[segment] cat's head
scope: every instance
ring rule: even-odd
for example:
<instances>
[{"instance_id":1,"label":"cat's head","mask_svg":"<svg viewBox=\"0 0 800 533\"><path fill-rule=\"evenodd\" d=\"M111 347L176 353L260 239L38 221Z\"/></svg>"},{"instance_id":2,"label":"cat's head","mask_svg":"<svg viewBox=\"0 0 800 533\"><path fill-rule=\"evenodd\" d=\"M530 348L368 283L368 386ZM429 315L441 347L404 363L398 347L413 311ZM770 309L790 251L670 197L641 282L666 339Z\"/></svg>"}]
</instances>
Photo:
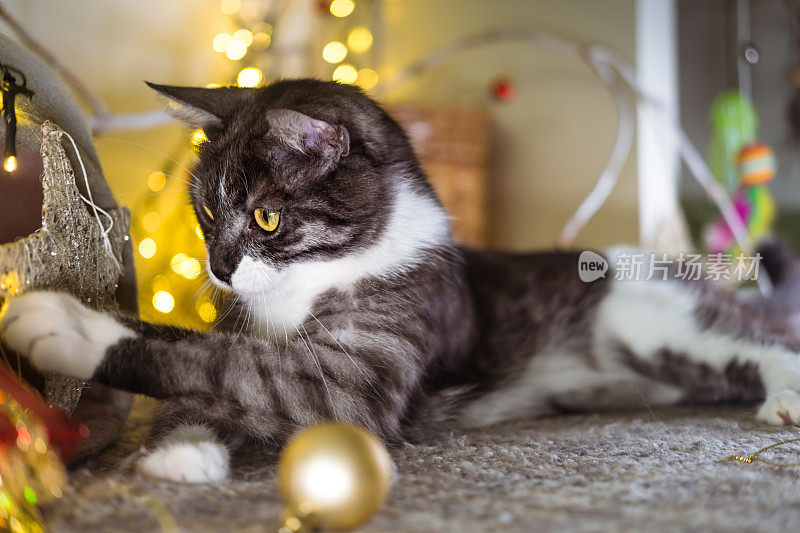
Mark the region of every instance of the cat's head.
<instances>
[{"instance_id":1,"label":"cat's head","mask_svg":"<svg viewBox=\"0 0 800 533\"><path fill-rule=\"evenodd\" d=\"M260 88L208 88L149 85L168 98L175 114L194 127L202 128L208 140L201 144L190 187L192 203L205 236L211 279L218 284L243 294L269 291L291 266L299 264L325 264L362 255L379 244L384 246L384 255L393 249L392 240L406 241L429 223L441 234L438 203L417 164L409 144L401 129L379 106L353 86L315 80L285 80ZM397 210L405 210L406 235L400 234Z\"/></svg>"}]
</instances>

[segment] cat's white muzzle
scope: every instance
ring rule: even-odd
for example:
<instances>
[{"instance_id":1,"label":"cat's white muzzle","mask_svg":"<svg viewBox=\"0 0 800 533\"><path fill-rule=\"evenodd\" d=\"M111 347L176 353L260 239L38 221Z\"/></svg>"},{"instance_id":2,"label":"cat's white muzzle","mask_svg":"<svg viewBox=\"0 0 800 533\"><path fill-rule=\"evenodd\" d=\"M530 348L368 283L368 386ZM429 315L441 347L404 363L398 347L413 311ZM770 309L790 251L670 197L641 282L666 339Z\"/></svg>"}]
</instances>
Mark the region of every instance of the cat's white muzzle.
<instances>
[{"instance_id":1,"label":"cat's white muzzle","mask_svg":"<svg viewBox=\"0 0 800 533\"><path fill-rule=\"evenodd\" d=\"M274 288L277 281L278 270L273 267L261 259L254 259L246 255L242 259L231 277L231 288L236 292L240 294L250 294L270 292Z\"/></svg>"}]
</instances>

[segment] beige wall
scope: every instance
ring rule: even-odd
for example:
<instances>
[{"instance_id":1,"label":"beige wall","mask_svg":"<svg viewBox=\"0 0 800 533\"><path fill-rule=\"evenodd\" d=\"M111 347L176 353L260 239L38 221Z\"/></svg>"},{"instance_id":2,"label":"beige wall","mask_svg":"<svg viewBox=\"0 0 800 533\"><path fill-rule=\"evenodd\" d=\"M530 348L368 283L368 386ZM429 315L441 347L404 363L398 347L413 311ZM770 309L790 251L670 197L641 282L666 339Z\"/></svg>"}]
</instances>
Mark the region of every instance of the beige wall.
<instances>
[{"instance_id":1,"label":"beige wall","mask_svg":"<svg viewBox=\"0 0 800 533\"><path fill-rule=\"evenodd\" d=\"M437 104L462 104L488 107L493 115L494 131L493 159L490 178L493 210L492 241L498 247L517 250L551 246L566 220L591 188L605 164L615 138L617 117L611 97L586 66L523 43L507 43L470 51L389 95L390 99ZM392 0L383 4L386 22L385 63L390 70L411 61L427 51L454 38L490 28L509 27L536 27L588 42L596 42L616 47L632 60L634 56L634 0ZM625 168L619 184L606 205L578 238L577 245L596 246L637 240L635 155ZM512 102L496 103L488 97L487 86L496 74L506 74L516 83L517 95Z\"/></svg>"},{"instance_id":2,"label":"beige wall","mask_svg":"<svg viewBox=\"0 0 800 533\"><path fill-rule=\"evenodd\" d=\"M505 44L472 51L390 94L388 100L483 106L491 110L495 126L491 179L493 212L492 241L497 247L519 250L551 245L564 222L593 185L612 147L617 119L610 96L586 67L525 44ZM147 110L157 105L157 100L143 84L143 79L180 84L202 84L227 78L233 66L209 47L214 34L229 28L216 0L14 0L3 3L40 39L55 51L117 111ZM583 40L615 46L631 59L634 54L634 0L386 0L381 4L385 20L381 65L391 70L407 63L436 46L458 36L493 27L540 27ZM145 178L164 161L159 152L169 152L181 136L177 126L147 132L114 134L97 142L108 180L121 201L133 206L145 192ZM579 237L578 245L601 246L620 241L635 241L637 233L635 162L631 160L609 202ZM516 84L517 96L512 102L495 103L487 95L488 82L499 73L507 74Z\"/></svg>"}]
</instances>

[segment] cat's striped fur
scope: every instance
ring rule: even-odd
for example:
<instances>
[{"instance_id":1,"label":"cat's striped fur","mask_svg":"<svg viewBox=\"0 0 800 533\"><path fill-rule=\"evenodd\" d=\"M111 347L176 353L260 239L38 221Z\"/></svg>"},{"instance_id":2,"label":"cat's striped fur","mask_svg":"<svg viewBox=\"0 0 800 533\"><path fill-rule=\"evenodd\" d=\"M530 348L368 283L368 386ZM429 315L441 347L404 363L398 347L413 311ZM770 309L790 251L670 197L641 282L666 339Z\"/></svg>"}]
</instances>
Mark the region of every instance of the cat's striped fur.
<instances>
[{"instance_id":1,"label":"cat's striped fur","mask_svg":"<svg viewBox=\"0 0 800 533\"><path fill-rule=\"evenodd\" d=\"M227 476L229 454L237 456L253 445L279 446L300 428L326 419L346 420L366 426L389 444L424 438L445 428L479 426L513 418L545 415L567 410L614 409L692 401L763 400L758 417L773 423L800 422L800 362L796 355L792 298L746 302L722 289L672 280L656 282L579 281L575 253L517 255L474 251L452 244L445 215L398 125L356 88L313 80L281 81L259 90L155 87L182 105L184 115L199 120L210 140L202 149L190 191L205 234L212 280L238 294L247 314L247 331L203 333L90 311L65 294L35 293L12 299L0 323L4 342L29 358L34 365L165 400L155 424L152 450L139 464L146 475L190 482L219 481ZM263 232L251 219L257 206L281 211L281 223L273 233Z\"/></svg>"}]
</instances>

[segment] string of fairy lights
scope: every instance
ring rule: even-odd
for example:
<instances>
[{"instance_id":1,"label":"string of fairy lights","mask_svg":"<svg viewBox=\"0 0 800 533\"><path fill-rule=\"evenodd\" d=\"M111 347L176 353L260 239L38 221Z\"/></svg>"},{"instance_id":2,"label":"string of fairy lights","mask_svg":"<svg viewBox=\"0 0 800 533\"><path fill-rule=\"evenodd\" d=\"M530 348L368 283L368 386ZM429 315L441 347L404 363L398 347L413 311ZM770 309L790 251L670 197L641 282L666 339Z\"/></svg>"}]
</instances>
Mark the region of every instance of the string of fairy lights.
<instances>
[{"instance_id":1,"label":"string of fairy lights","mask_svg":"<svg viewBox=\"0 0 800 533\"><path fill-rule=\"evenodd\" d=\"M133 209L134 217L132 232L139 242L137 264L141 314L148 320L207 328L221 316L221 304L213 299L201 258L205 256L202 231L189 205L183 172L189 173L180 161L188 151L186 146L196 148L207 140L202 130L194 130L172 152L160 170L152 172L147 179L147 193ZM211 49L232 63L229 84L245 87L258 87L278 74L270 71L273 58L283 52L276 48L274 37L278 15L288 2L280 3L257 0L220 0L220 10L231 30L218 33L211 38ZM371 0L329 0L317 2L317 16L330 19L331 32L335 38L326 41L314 59L333 81L354 84L369 92L379 81L378 73L367 65L375 37L368 27L358 23L369 19L365 16ZM206 87L218 87L225 84L211 83ZM193 302L192 306L176 304L178 302Z\"/></svg>"}]
</instances>

